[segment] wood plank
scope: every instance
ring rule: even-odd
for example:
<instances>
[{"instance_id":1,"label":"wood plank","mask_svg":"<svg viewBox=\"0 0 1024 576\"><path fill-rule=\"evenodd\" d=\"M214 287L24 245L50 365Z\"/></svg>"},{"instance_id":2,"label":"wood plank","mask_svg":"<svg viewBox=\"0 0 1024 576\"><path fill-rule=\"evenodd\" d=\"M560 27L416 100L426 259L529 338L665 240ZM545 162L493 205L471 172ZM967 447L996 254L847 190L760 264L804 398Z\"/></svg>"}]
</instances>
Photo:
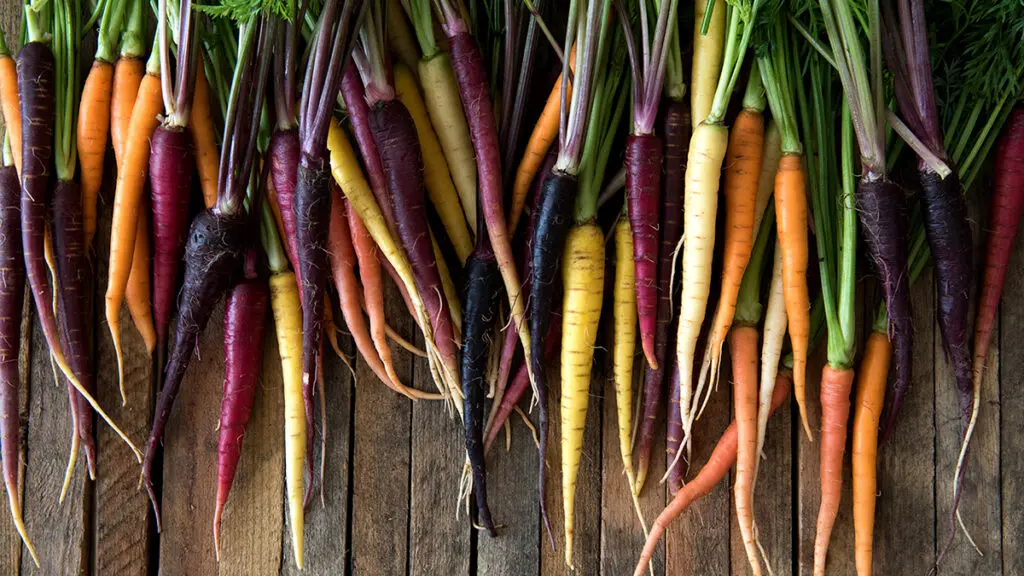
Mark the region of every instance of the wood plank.
<instances>
[{"instance_id":1,"label":"wood plank","mask_svg":"<svg viewBox=\"0 0 1024 576\"><path fill-rule=\"evenodd\" d=\"M323 502L316 493L305 511L304 534L304 573L319 574L343 574L347 565L349 503L352 405L352 374L325 342L324 360L326 405L327 453L324 465L324 481ZM294 549L287 520L276 529L280 534L277 540L284 542L275 549L280 552L281 575L299 574L294 561ZM275 435L273 441L282 448L281 466L276 470L281 482L279 492L284 488L283 449L283 435ZM277 500L277 517L283 520L287 515L286 500L282 497ZM350 339L341 338L339 343L347 354L352 354ZM319 464L322 452L318 433L315 453ZM273 359L280 372L280 362L275 344ZM283 412L280 417L283 423Z\"/></svg>"},{"instance_id":2,"label":"wood plank","mask_svg":"<svg viewBox=\"0 0 1024 576\"><path fill-rule=\"evenodd\" d=\"M222 520L221 551L219 574L225 576L273 575L279 573L282 546L284 493L283 396L282 373L272 316L268 305L261 372L236 474Z\"/></svg>"},{"instance_id":3,"label":"wood plank","mask_svg":"<svg viewBox=\"0 0 1024 576\"><path fill-rule=\"evenodd\" d=\"M984 555L979 555L959 530L940 570L940 574L995 574L1002 570L1002 513L1000 487L1000 412L998 405L1000 394L998 345L993 347L981 390L980 414L965 465L966 474L960 509L966 527ZM935 381L936 511L935 529L936 547L940 554L949 536L954 472L961 445L961 437L955 381L941 348L941 339L936 326L935 363ZM988 222L987 208L973 202L968 207L968 219L973 222ZM975 233L975 262L983 262L984 236ZM1001 331L997 321L992 341L997 342Z\"/></svg>"},{"instance_id":4,"label":"wood plank","mask_svg":"<svg viewBox=\"0 0 1024 576\"><path fill-rule=\"evenodd\" d=\"M610 356L608 353L603 381L602 452L601 544L601 573L610 576L632 573L646 540L639 521L631 495L629 483L626 476L620 448L617 411L618 407ZM649 470L647 484L639 499L644 521L649 526L665 506L666 486L658 483L665 471L666 461L659 456L665 453L665 436L660 429L651 453L659 457L652 458ZM653 560L656 574L664 574L664 542L659 545ZM634 360L635 371L642 374L646 360L639 354ZM642 386L642 379L634 378L634 387ZM610 335L612 326L606 323L604 327ZM630 413L635 414L635 404L630 406ZM612 346L609 337L608 350Z\"/></svg>"},{"instance_id":5,"label":"wood plank","mask_svg":"<svg viewBox=\"0 0 1024 576\"><path fill-rule=\"evenodd\" d=\"M914 346L911 387L906 396L897 426L888 442L878 449L878 497L876 506L873 566L876 574L899 574L918 573L935 563L935 405L934 357L938 346L933 326L935 306L932 274L929 270L912 287ZM890 371L890 384L894 376L894 366Z\"/></svg>"},{"instance_id":6,"label":"wood plank","mask_svg":"<svg viewBox=\"0 0 1024 576\"><path fill-rule=\"evenodd\" d=\"M817 520L820 504L820 435L821 429L820 384L822 370L824 366L827 346L824 341L808 361L806 397L811 428L815 435L814 441L810 441L799 425L796 462L798 473L798 565L795 571L799 574L811 574L813 570L814 547ZM832 530L826 567L827 573L844 574L855 574L854 555L854 541L852 517L852 479L850 463L849 435L844 455L843 476L843 488L838 516ZM798 419L798 414L794 405L793 419Z\"/></svg>"},{"instance_id":7,"label":"wood plank","mask_svg":"<svg viewBox=\"0 0 1024 576\"><path fill-rule=\"evenodd\" d=\"M793 414L788 403L774 413L769 420L756 483L754 509L759 541L763 548L772 572L777 576L790 576L793 572L793 523L795 519L793 511L793 457L792 434ZM730 519L731 565L733 574L750 574L749 565L733 504ZM730 497L734 499L734 493L730 491ZM762 557L762 568L766 564Z\"/></svg>"},{"instance_id":8,"label":"wood plank","mask_svg":"<svg viewBox=\"0 0 1024 576\"><path fill-rule=\"evenodd\" d=\"M464 501L458 502L456 497L466 455L461 417L450 408L438 401L419 401L412 404L412 453L410 515L409 574L468 574L470 569L471 545L471 528ZM425 390L434 387L426 360L417 358L414 367L414 385ZM485 531L476 531L475 538L482 541L490 538ZM383 386L379 381L373 380L366 385ZM422 338L417 338L417 346L423 347Z\"/></svg>"},{"instance_id":9,"label":"wood plank","mask_svg":"<svg viewBox=\"0 0 1024 576\"><path fill-rule=\"evenodd\" d=\"M99 425L97 432L97 476L95 484L94 520L96 533L94 541L93 567L96 573L104 574L143 575L148 573L154 546L155 525L151 506L145 492L138 489L139 464L120 438L107 426ZM105 321L97 320L94 327L97 374L97 399L108 413L139 447L144 446L151 424L154 394L153 363L138 332L134 327L126 303L121 309L126 402L122 404L113 344ZM94 302L103 302L107 284L110 229L113 189L112 180L101 190L102 198L99 204L96 241ZM113 174L113 161L108 161L107 167Z\"/></svg>"},{"instance_id":10,"label":"wood plank","mask_svg":"<svg viewBox=\"0 0 1024 576\"><path fill-rule=\"evenodd\" d=\"M554 377L549 380L548 416L549 424L549 444L547 458L548 471L545 477L545 492L546 504L556 544L555 551L545 544L541 544L541 575L546 576L558 576L572 574L598 574L600 562L601 431L604 358L597 354L591 380L590 398L584 430L583 450L577 483L575 501L574 552L574 569L566 565L565 558L565 544L561 470L561 445L560 400L561 384L558 376L558 363L551 363L549 371Z\"/></svg>"},{"instance_id":11,"label":"wood plank","mask_svg":"<svg viewBox=\"0 0 1024 576\"><path fill-rule=\"evenodd\" d=\"M202 356L193 356L165 429L163 457L163 481L161 503L162 523L159 560L161 574L166 576L216 573L217 569L212 532L212 522L215 504L216 478L217 430L224 379L224 303L222 299L216 306L204 333L200 336L196 351Z\"/></svg>"},{"instance_id":12,"label":"wood plank","mask_svg":"<svg viewBox=\"0 0 1024 576\"><path fill-rule=\"evenodd\" d=\"M80 457L71 481L68 493L63 503L58 502L65 472L72 429L69 411L68 391L65 383L54 385L47 343L37 322L33 323L30 381L32 385L29 401L29 420L24 502L25 523L35 545L40 561L40 568L35 573L31 558L26 552L21 556L22 573L59 574L85 574L88 569L88 523L90 488L87 479L84 453Z\"/></svg>"},{"instance_id":13,"label":"wood plank","mask_svg":"<svg viewBox=\"0 0 1024 576\"><path fill-rule=\"evenodd\" d=\"M482 537L478 539L476 560L478 576L504 576L508 574L538 574L540 566L540 546L550 548L548 536L541 524L536 481L538 461L537 451L533 435L521 421L518 415L513 414L510 419L511 429L511 448L506 452L504 431L500 432L488 456L488 484L492 516L499 527L499 538ZM521 402L520 406L528 406L529 399Z\"/></svg>"},{"instance_id":14,"label":"wood plank","mask_svg":"<svg viewBox=\"0 0 1024 576\"><path fill-rule=\"evenodd\" d=\"M1000 380L1000 423L1002 498L1002 530L1003 574L1024 574L1024 519L1019 512L1024 506L1024 426L1024 394L1019 392L1020 376L1024 371L1024 350L1020 345L1018 330L1008 329L1000 333L998 364ZM1018 328L1024 325L1024 248L1024 244L1018 241L1008 268L999 321L1001 326ZM992 371L996 366L994 352L990 352L986 370ZM987 418L993 408L981 413L979 417ZM970 503L971 507L982 503Z\"/></svg>"},{"instance_id":15,"label":"wood plank","mask_svg":"<svg viewBox=\"0 0 1024 576\"><path fill-rule=\"evenodd\" d=\"M360 358L356 364L354 448L352 482L352 536L351 549L353 574L404 576L407 572L409 535L409 475L411 460L410 448L411 402L377 382L376 377ZM385 302L387 317L393 328L412 341L413 323L395 287L388 282ZM413 370L411 354L393 348L396 371L403 382L412 382Z\"/></svg>"},{"instance_id":16,"label":"wood plank","mask_svg":"<svg viewBox=\"0 0 1024 576\"><path fill-rule=\"evenodd\" d=\"M715 575L728 574L730 569L730 517L732 513L732 472L707 495L695 503L668 528L666 536L666 574L684 574ZM692 478L704 464L731 419L731 388L724 385L731 379L731 363L726 355L722 363L719 389L712 396L703 415L694 426L693 459L686 477Z\"/></svg>"}]
</instances>

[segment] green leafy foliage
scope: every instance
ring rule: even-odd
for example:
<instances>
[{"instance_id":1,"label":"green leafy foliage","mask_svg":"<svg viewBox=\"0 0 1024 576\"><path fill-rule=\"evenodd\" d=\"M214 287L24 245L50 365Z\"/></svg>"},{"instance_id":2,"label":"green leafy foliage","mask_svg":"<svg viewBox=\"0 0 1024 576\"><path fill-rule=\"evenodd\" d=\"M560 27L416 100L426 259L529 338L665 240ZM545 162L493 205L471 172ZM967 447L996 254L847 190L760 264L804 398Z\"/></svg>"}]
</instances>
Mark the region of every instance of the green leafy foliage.
<instances>
[{"instance_id":1,"label":"green leafy foliage","mask_svg":"<svg viewBox=\"0 0 1024 576\"><path fill-rule=\"evenodd\" d=\"M257 12L275 15L287 21L291 21L296 10L294 0L219 0L217 4L193 4L194 8L199 12L206 14L214 18L227 18L239 22L246 22Z\"/></svg>"}]
</instances>

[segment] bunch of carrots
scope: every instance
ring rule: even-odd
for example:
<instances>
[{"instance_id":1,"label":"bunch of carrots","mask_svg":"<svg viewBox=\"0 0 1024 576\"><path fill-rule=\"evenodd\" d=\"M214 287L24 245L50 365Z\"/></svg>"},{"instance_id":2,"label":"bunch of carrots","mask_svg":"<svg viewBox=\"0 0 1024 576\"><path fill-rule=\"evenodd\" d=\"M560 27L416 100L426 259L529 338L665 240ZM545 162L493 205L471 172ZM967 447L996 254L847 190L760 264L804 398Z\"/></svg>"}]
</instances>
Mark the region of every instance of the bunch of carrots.
<instances>
[{"instance_id":1,"label":"bunch of carrots","mask_svg":"<svg viewBox=\"0 0 1024 576\"><path fill-rule=\"evenodd\" d=\"M877 455L909 393L912 338L909 286L932 263L939 288L938 324L957 385L962 446L954 484L958 503L994 319L1024 202L1024 13L1016 0L926 7L926 0L694 0L607 0L467 2L456 0L156 0L99 0L88 15L76 0L27 0L17 59L0 33L0 110L4 119L0 206L0 458L14 524L35 559L20 509L18 391L22 301L26 282L56 370L70 392L71 447L65 491L82 449L91 476L96 458L93 411L118 432L135 455L160 528L160 489L154 482L163 434L185 379L196 341L224 298L225 363L213 532L216 548L258 383L265 326L272 317L283 373L286 500L296 565L303 565L303 514L316 482L314 443L325 442L325 344L348 363L337 339L343 329L379 383L414 401L436 400L463 423L465 458L459 491L473 524L497 537L500 525L487 504L487 451L516 411L538 434L538 502L553 546L555 538L544 507L550 410L558 408L565 562L573 565L574 500L600 326L612 326L610 358L624 477L647 542L635 571L643 574L667 525L735 469L733 502L752 574L772 565L760 550L754 495L769 418L793 394L804 432L820 448L821 484L813 573L825 574L831 529L842 504L842 470L851 416L857 573L871 574ZM124 304L155 363L159 394L144 452L125 436L92 396L97 367L87 340L97 207L104 180L115 181L105 309L124 395L120 312ZM965 197L989 156L994 156L989 236L971 352L969 309L975 279ZM731 362L734 418L701 468L691 460L696 422L718 387L724 357ZM667 437L666 474L674 499L649 527L639 505L659 432ZM857 289L860 239L884 298L861 355L856 331ZM398 337L385 314L385 282L393 282L419 332L417 345ZM403 352L426 358L435 389L422 391L401 380L394 359ZM828 347L817 412L806 392L808 356L824 335ZM82 82L77 65L81 38L95 29L97 49ZM117 173L104 174L109 141Z\"/></svg>"}]
</instances>

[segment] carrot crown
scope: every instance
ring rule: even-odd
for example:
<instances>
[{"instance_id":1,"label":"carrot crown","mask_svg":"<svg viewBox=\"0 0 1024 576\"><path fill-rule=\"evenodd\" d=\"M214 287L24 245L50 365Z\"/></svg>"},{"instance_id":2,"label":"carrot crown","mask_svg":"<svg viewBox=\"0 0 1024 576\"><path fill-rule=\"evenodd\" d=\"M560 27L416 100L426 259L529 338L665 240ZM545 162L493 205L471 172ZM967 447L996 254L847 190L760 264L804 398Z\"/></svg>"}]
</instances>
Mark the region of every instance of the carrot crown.
<instances>
[{"instance_id":1,"label":"carrot crown","mask_svg":"<svg viewBox=\"0 0 1024 576\"><path fill-rule=\"evenodd\" d=\"M353 55L353 59L365 86L366 98L371 106L378 102L393 100L396 96L392 74L385 44L384 11L383 7L372 4L367 10L367 16L358 34L359 39Z\"/></svg>"},{"instance_id":2,"label":"carrot crown","mask_svg":"<svg viewBox=\"0 0 1024 576\"><path fill-rule=\"evenodd\" d=\"M55 104L56 114L54 128L55 133L54 160L58 180L70 181L74 176L77 160L76 131L76 121L78 86L78 66L77 53L79 33L78 23L79 5L78 0L56 0L54 4L54 27L52 47L56 63L55 78L56 85L55 96Z\"/></svg>"},{"instance_id":3,"label":"carrot crown","mask_svg":"<svg viewBox=\"0 0 1024 576\"><path fill-rule=\"evenodd\" d=\"M163 72L161 76L161 83L165 112L165 125L183 128L188 124L194 84L197 53L195 49L196 39L193 22L194 18L191 0L182 0L180 8L170 15L168 5L176 0L159 0L157 29L161 68ZM171 21L176 21L178 25L176 41L178 48L176 69L170 66L171 50L168 29ZM172 80L171 70L175 70L177 80Z\"/></svg>"},{"instance_id":4,"label":"carrot crown","mask_svg":"<svg viewBox=\"0 0 1024 576\"><path fill-rule=\"evenodd\" d=\"M798 84L795 80L799 77L796 69L790 66L792 59L792 47L785 22L780 18L765 30L765 40L757 49L758 67L771 111L779 127L781 138L781 149L784 154L802 154L802 148L796 122L796 113L794 99L794 84Z\"/></svg>"},{"instance_id":5,"label":"carrot crown","mask_svg":"<svg viewBox=\"0 0 1024 576\"><path fill-rule=\"evenodd\" d=\"M657 15L653 39L649 30L650 22L647 0L639 0L639 22L641 30L640 51L636 49L630 26L631 21L622 5L621 1L617 0L616 7L624 29L629 50L633 82L633 115L634 133L638 135L652 135L659 106L666 70L671 52L672 41L677 37L677 0L661 0Z\"/></svg>"},{"instance_id":6,"label":"carrot crown","mask_svg":"<svg viewBox=\"0 0 1024 576\"><path fill-rule=\"evenodd\" d=\"M25 35L24 39L30 42L45 42L49 40L51 32L54 7L55 2L50 0L31 0L25 4L23 9L24 17L24 27L23 31Z\"/></svg>"},{"instance_id":7,"label":"carrot crown","mask_svg":"<svg viewBox=\"0 0 1024 576\"><path fill-rule=\"evenodd\" d=\"M117 42L124 22L127 3L134 0L107 0L100 2L102 10L97 33L97 46L94 59L103 62L112 63L117 53ZM88 30L92 25L91 21L86 23L84 29Z\"/></svg>"},{"instance_id":8,"label":"carrot crown","mask_svg":"<svg viewBox=\"0 0 1024 576\"><path fill-rule=\"evenodd\" d=\"M120 55L125 58L141 58L145 52L144 40L145 12L145 5L143 0L125 0L128 4L128 16L127 23L121 35ZM99 45L96 51L99 52Z\"/></svg>"},{"instance_id":9,"label":"carrot crown","mask_svg":"<svg viewBox=\"0 0 1024 576\"><path fill-rule=\"evenodd\" d=\"M421 50L423 60L428 60L438 54L439 48L434 35L434 28L430 0L404 0L402 4L411 21L416 38Z\"/></svg>"}]
</instances>

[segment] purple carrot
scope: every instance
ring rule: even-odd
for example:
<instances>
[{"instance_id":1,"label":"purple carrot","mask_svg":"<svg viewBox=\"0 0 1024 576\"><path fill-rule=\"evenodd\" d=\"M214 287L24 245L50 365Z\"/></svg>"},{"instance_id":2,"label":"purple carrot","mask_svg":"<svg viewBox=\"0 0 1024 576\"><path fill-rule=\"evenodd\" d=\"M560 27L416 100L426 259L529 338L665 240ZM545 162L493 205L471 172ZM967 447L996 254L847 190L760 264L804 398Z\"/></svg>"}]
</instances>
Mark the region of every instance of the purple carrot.
<instances>
[{"instance_id":1,"label":"purple carrot","mask_svg":"<svg viewBox=\"0 0 1024 576\"><path fill-rule=\"evenodd\" d=\"M443 299L443 291L429 235L422 168L422 158L412 118L403 104L396 99L378 101L370 112L370 126L383 162L389 193L395 200L393 204L397 234L408 255L417 289L430 317L435 343L447 367L454 376L458 373L458 352L449 308Z\"/></svg>"},{"instance_id":2,"label":"purple carrot","mask_svg":"<svg viewBox=\"0 0 1024 576\"><path fill-rule=\"evenodd\" d=\"M676 462L676 455L682 447L683 434L682 421L682 413L680 399L680 377L679 368L677 362L672 362L672 367L670 381L670 401L668 411L666 434L666 465L671 466L676 463L668 472L668 483L671 495L675 495L683 485L684 473L686 462Z\"/></svg>"},{"instance_id":3,"label":"purple carrot","mask_svg":"<svg viewBox=\"0 0 1024 576\"><path fill-rule=\"evenodd\" d=\"M184 129L160 125L153 133L149 163L151 198L153 217L153 311L157 336L158 371L162 370L165 357L170 323L173 312L185 242L188 232L188 206L191 193L192 175L195 170L191 137Z\"/></svg>"},{"instance_id":4,"label":"purple carrot","mask_svg":"<svg viewBox=\"0 0 1024 576\"><path fill-rule=\"evenodd\" d=\"M0 238L0 461L11 514L18 532L35 559L34 549L27 535L22 516L19 486L20 441L21 420L19 407L21 328L24 294L25 277L24 260L21 247L20 187L17 173L13 165L0 167L0 228L4 233Z\"/></svg>"},{"instance_id":5,"label":"purple carrot","mask_svg":"<svg viewBox=\"0 0 1024 576\"><path fill-rule=\"evenodd\" d=\"M88 291L88 273L89 267L86 256L82 209L82 196L76 182L59 181L54 190L52 200L52 233L59 302L62 324L63 344L67 352L67 359L72 370L82 387L91 394L94 389L93 362L89 336L91 327L87 321ZM75 420L79 437L85 450L90 476L95 477L95 448L91 408L83 396L69 386L72 401L77 407L77 416Z\"/></svg>"},{"instance_id":6,"label":"purple carrot","mask_svg":"<svg viewBox=\"0 0 1024 576\"><path fill-rule=\"evenodd\" d=\"M341 93L345 102L352 131L362 159L372 191L391 231L395 233L395 222L392 201L387 192L387 183L381 158L370 124L370 110L367 104L364 87L354 64L347 67L343 76ZM396 284L401 284L396 278Z\"/></svg>"},{"instance_id":7,"label":"purple carrot","mask_svg":"<svg viewBox=\"0 0 1024 576\"><path fill-rule=\"evenodd\" d=\"M882 286L888 311L888 337L893 344L896 370L896 377L892 392L892 400L883 427L883 438L888 438L893 428L909 385L911 376L913 330L912 326L908 268L908 253L905 232L906 225L905 202L902 190L888 179L870 179L862 178L858 184L856 196L856 206L871 260L877 277Z\"/></svg>"},{"instance_id":8,"label":"purple carrot","mask_svg":"<svg viewBox=\"0 0 1024 576\"><path fill-rule=\"evenodd\" d=\"M653 134L642 135L632 134L626 140L626 181L628 213L632 232L635 272L636 299L642 347L649 366L657 370L663 360L657 357L655 341L658 301L658 289L659 219L661 187L662 141Z\"/></svg>"},{"instance_id":9,"label":"purple carrot","mask_svg":"<svg viewBox=\"0 0 1024 576\"><path fill-rule=\"evenodd\" d=\"M288 257L300 286L302 285L297 260L296 225L295 214L293 207L296 184L296 168L299 162L300 151L297 131L293 129L275 131L271 138L268 151L268 155L270 162L270 173L278 206L286 237L285 246Z\"/></svg>"},{"instance_id":10,"label":"purple carrot","mask_svg":"<svg viewBox=\"0 0 1024 576\"><path fill-rule=\"evenodd\" d=\"M268 286L264 280L246 279L233 288L226 299L224 332L225 372L224 387L219 425L216 506L214 516L214 541L218 561L220 557L220 533L222 513L232 486L241 454L242 443L250 417L261 367L266 310L269 297Z\"/></svg>"},{"instance_id":11,"label":"purple carrot","mask_svg":"<svg viewBox=\"0 0 1024 576\"><path fill-rule=\"evenodd\" d=\"M670 327L673 315L671 279L674 266L673 258L682 230L682 212L684 173L691 128L687 99L668 98L663 120L664 142L664 164L665 176L662 182L663 189L661 211L660 242L658 272L658 302L655 332L655 357L658 363L657 371L649 365L645 367L642 412L639 428L637 487L642 488L646 478L663 396L666 356L670 340L674 332Z\"/></svg>"}]
</instances>

